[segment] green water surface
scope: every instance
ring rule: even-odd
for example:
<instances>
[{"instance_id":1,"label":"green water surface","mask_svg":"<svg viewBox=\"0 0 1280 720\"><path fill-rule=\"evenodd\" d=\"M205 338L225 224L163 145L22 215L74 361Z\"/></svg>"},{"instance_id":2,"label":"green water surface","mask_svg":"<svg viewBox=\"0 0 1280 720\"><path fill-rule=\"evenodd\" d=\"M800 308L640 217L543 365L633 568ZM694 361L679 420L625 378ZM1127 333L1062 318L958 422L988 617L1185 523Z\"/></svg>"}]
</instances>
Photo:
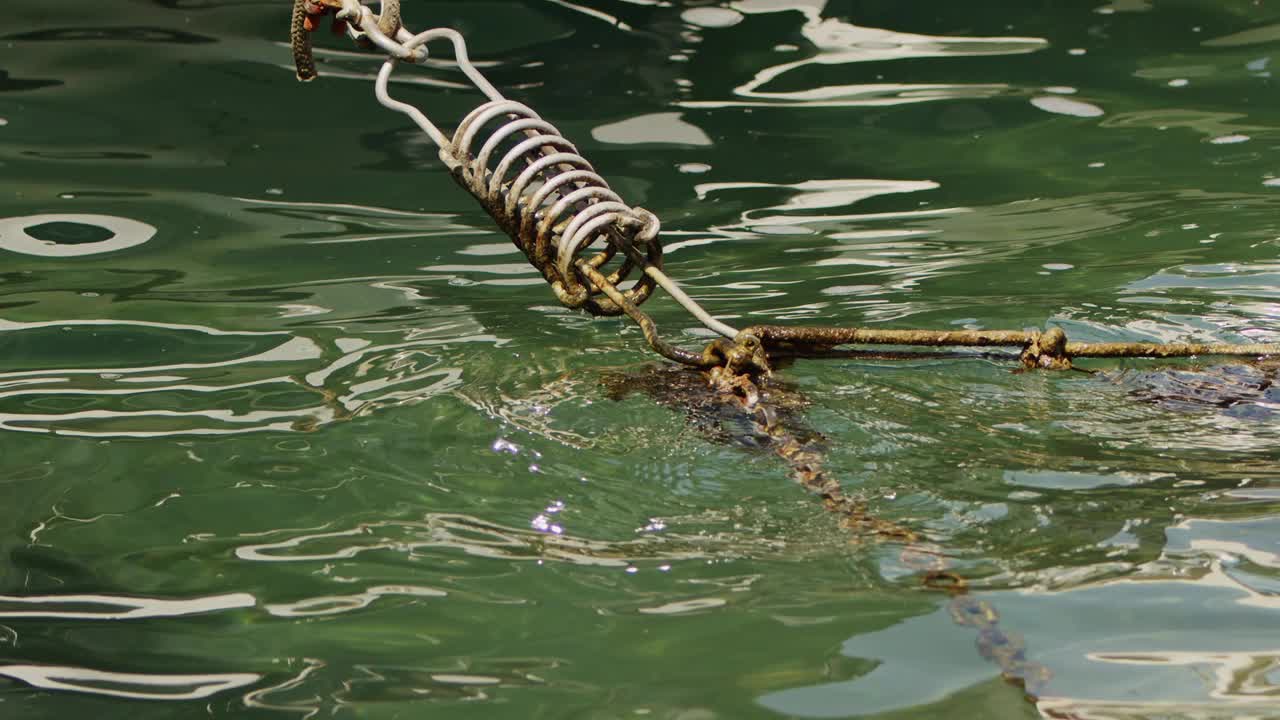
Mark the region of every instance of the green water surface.
<instances>
[{"instance_id":1,"label":"green water surface","mask_svg":"<svg viewBox=\"0 0 1280 720\"><path fill-rule=\"evenodd\" d=\"M655 362L633 326L560 308L541 277L444 170L428 138L372 98L378 59L323 36L319 82L294 82L284 0L51 0L8 7L0 21L0 719L43 718L846 718L1280 718L1280 394L1265 367L1091 363L1105 373L1019 373L1003 358L800 361L780 374L810 401L803 421L823 436L828 468L878 516L914 530L966 576L1028 661L1048 669L1029 696L983 656L983 637L954 621L947 594L925 589L898 546L852 538L768 453L717 442L645 394L609 400L600 377ZM1019 328L1057 323L1078 340L1280 342L1280 108L1272 75L1280 45L1280 7L1264 0L894 1L890 0L405 2L409 25L461 29L492 82L560 126L625 199L662 217L668 269L713 312L732 323L801 322L892 327ZM481 99L443 62L399 70L392 89L449 128ZM645 305L678 342L696 348L706 334L666 296Z\"/></svg>"}]
</instances>

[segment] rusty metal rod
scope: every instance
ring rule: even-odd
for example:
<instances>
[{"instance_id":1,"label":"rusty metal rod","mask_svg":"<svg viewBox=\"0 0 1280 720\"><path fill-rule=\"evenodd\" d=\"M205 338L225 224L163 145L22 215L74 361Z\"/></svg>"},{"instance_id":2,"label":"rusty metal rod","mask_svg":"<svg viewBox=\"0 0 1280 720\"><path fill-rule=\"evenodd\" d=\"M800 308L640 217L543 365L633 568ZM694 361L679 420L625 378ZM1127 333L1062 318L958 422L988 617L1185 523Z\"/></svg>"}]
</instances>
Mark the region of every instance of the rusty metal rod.
<instances>
[{"instance_id":1,"label":"rusty metal rod","mask_svg":"<svg viewBox=\"0 0 1280 720\"><path fill-rule=\"evenodd\" d=\"M1103 343L1069 342L1065 346L1065 353L1071 357L1085 357L1106 358L1135 357L1160 358L1198 356L1257 356L1280 355L1280 344L1171 343L1167 344L1151 343Z\"/></svg>"},{"instance_id":2,"label":"rusty metal rod","mask_svg":"<svg viewBox=\"0 0 1280 720\"><path fill-rule=\"evenodd\" d=\"M1034 342L1062 341L1061 350L1067 357L1092 357L1099 358L1138 357L1161 358L1198 356L1255 356L1280 355L1280 344L1180 343L1118 342L1103 343L1067 342L1061 330L1056 327L1044 332L1034 331L979 330L971 331L902 330L867 328L759 325L747 328L742 332L753 335L767 344L787 344L812 346L816 348L831 348L841 345L896 345L900 346L1025 347Z\"/></svg>"},{"instance_id":3,"label":"rusty metal rod","mask_svg":"<svg viewBox=\"0 0 1280 720\"><path fill-rule=\"evenodd\" d=\"M759 325L747 328L742 332L754 335L766 343L787 343L828 347L850 344L865 345L942 346L968 346L979 347L1002 346L1022 347L1031 342L1036 335L1026 331L958 331L902 330L840 327L810 327L767 325Z\"/></svg>"}]
</instances>

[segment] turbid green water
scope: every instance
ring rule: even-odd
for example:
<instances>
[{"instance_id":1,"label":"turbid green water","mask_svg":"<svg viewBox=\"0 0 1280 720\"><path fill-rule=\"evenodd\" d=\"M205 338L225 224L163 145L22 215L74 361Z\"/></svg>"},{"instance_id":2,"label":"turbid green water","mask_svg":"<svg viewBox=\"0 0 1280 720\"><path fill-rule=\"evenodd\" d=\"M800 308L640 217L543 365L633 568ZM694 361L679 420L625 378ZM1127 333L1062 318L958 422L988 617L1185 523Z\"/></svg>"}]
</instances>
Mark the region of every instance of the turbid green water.
<instances>
[{"instance_id":1,"label":"turbid green water","mask_svg":"<svg viewBox=\"0 0 1280 720\"><path fill-rule=\"evenodd\" d=\"M1092 363L1108 375L1017 373L1002 359L798 362L782 374L812 402L804 420L827 438L829 468L883 517L926 534L1051 674L1032 702L981 656L973 629L953 623L946 594L924 590L895 547L850 538L770 455L714 442L644 394L610 402L600 375L653 362L633 327L560 309L545 284L442 168L426 138L372 100L373 58L328 52L319 83L297 85L283 44L289 12L281 0L54 1L10 7L0 28L0 718L821 718L1280 718L1280 417L1268 370ZM624 196L663 217L670 270L714 312L736 323L792 321L908 327L1018 328L1058 323L1075 339L1280 341L1280 113L1274 80L1280 13L1270 2L1145 0L980 3L792 0L666 3L616 0L408 2L409 24L457 26L496 84L558 124ZM449 127L479 100L445 67L402 69L396 89ZM661 325L690 346L703 339L687 316L663 296L647 304Z\"/></svg>"}]
</instances>

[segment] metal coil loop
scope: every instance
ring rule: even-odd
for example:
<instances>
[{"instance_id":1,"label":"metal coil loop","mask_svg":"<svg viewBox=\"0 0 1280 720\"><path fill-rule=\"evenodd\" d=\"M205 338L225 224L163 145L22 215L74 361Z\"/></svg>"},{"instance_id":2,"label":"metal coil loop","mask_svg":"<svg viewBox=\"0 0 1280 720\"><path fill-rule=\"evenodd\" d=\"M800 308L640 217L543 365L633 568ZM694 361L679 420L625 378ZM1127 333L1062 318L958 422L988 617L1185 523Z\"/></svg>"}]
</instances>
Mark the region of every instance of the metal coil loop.
<instances>
[{"instance_id":1,"label":"metal coil loop","mask_svg":"<svg viewBox=\"0 0 1280 720\"><path fill-rule=\"evenodd\" d=\"M660 225L656 216L642 208L628 206L561 132L524 104L498 98L476 108L463 119L440 154L460 184L473 195L543 275L563 305L601 315L620 315L624 309L580 275L574 264L580 259L598 270L621 252L623 263L607 277L611 284L623 283L641 263L662 269L662 249L657 237ZM643 272L624 296L638 306L652 294L657 282Z\"/></svg>"}]
</instances>

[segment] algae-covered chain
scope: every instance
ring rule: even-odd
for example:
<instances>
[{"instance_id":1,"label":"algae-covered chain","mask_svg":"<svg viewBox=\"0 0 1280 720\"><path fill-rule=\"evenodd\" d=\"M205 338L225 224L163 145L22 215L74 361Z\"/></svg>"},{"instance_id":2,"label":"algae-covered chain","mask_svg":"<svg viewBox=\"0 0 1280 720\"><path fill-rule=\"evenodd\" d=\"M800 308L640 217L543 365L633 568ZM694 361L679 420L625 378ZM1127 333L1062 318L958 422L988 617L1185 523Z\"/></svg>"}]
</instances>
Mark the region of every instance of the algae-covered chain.
<instances>
[{"instance_id":1,"label":"algae-covered chain","mask_svg":"<svg viewBox=\"0 0 1280 720\"><path fill-rule=\"evenodd\" d=\"M955 624L975 630L975 646L981 656L998 667L1003 678L1021 687L1033 699L1040 695L1053 674L1047 667L1028 658L1024 638L1002 626L998 612L989 601L970 595L968 581L956 570L943 549L918 532L874 514L864 497L845 489L828 467L821 437L806 431L797 432L791 419L806 403L801 397L770 384L757 386L749 377L722 366L696 373L665 366L640 373L640 382L604 381L613 399L620 399L637 387L664 406L683 408L694 424L719 436L707 418L706 409L716 408L729 413L733 427L747 426L752 447L769 450L786 464L791 478L821 500L824 508L851 532L855 542L866 538L884 547L898 547L897 562L915 572L925 590L946 592L950 597L947 607ZM718 412L710 416L724 423L730 420Z\"/></svg>"},{"instance_id":2,"label":"algae-covered chain","mask_svg":"<svg viewBox=\"0 0 1280 720\"><path fill-rule=\"evenodd\" d=\"M628 206L558 130L525 105L506 99L470 62L462 35L444 27L414 34L402 26L398 0L382 0L377 14L356 0L295 0L291 26L291 40L299 81L317 77L309 38L324 16L333 15L335 32L345 32L363 47L380 48L389 55L377 76L376 95L380 104L408 115L439 146L440 156L457 182L472 194L542 274L562 304L598 315L626 314L640 325L651 348L670 360L697 367L726 367L755 376L768 375L770 353L817 358L840 346L1010 347L1019 349L1022 366L1031 369L1071 369L1073 357L1131 357L1164 358L1216 355L1253 357L1280 354L1280 344L1122 343L1070 343L1061 329L1005 331L896 330L842 327L757 326L739 330L713 317L663 271L659 218L643 208ZM457 65L489 100L463 119L450 139L416 107L391 98L387 85L397 61L421 62L427 59L427 42L445 39L452 44ZM649 316L638 308L660 286L706 327L724 337L696 353L664 342ZM622 264L608 275L600 270L617 256ZM617 287L638 272L634 285L625 291ZM603 239L604 249L592 250Z\"/></svg>"}]
</instances>

